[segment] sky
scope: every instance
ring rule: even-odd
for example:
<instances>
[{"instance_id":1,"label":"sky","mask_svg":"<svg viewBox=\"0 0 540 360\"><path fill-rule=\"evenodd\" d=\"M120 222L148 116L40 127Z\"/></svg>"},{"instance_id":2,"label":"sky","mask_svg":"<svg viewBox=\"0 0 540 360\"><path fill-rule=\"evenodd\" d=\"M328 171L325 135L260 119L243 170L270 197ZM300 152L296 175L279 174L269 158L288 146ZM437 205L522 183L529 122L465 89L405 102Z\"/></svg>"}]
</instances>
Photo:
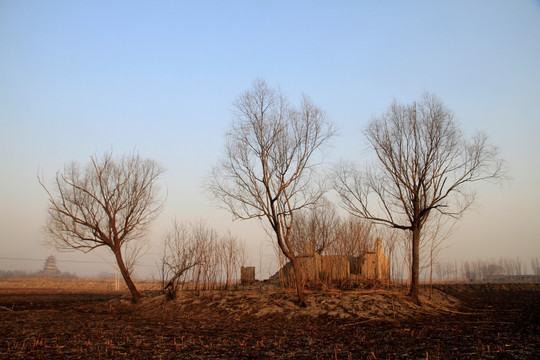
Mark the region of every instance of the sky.
<instances>
[{"instance_id":1,"label":"sky","mask_svg":"<svg viewBox=\"0 0 540 360\"><path fill-rule=\"evenodd\" d=\"M112 150L117 156L135 151L158 162L166 169L160 183L166 193L165 208L148 235L149 248L136 273L145 278L155 273L161 237L173 220L194 221L202 219L219 231L230 231L246 242L253 265L270 270L274 256L271 244L259 221L232 221L232 216L218 207L201 188L213 164L223 155L225 134L232 121L232 102L258 78L265 79L271 87L279 87L292 103L297 103L303 92L312 98L339 130L326 157L329 165L342 159L365 162L370 154L361 131L370 119L383 113L394 99L402 103L417 101L426 90L437 95L454 113L456 119L467 136L483 130L498 147L505 161L510 179L502 184L485 183L477 186L477 204L457 225L439 257L458 261L482 258L519 257L526 263L540 255L540 231L537 225L540 191L540 1L222 1L0 1L0 246L0 270L40 270L49 254L57 256L59 269L87 276L113 271L112 256L103 250L94 254L62 253L43 245L48 197L37 181L38 173L49 186L58 170L71 161L86 165L90 156Z\"/></svg>"}]
</instances>

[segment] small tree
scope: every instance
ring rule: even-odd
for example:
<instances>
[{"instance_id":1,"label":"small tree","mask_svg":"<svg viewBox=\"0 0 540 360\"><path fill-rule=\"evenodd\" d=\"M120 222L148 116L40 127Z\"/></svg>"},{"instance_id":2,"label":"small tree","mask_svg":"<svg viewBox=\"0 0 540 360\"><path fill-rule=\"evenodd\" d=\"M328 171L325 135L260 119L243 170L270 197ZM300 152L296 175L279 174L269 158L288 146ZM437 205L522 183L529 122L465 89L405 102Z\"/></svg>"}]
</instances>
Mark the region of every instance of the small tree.
<instances>
[{"instance_id":1,"label":"small tree","mask_svg":"<svg viewBox=\"0 0 540 360\"><path fill-rule=\"evenodd\" d=\"M427 253L428 260L426 265L429 269L429 283L430 287L429 294L429 299L431 300L433 293L433 277L434 269L437 264L437 259L440 252L443 248L442 245L446 239L450 236L455 223L452 218L442 216L442 213L434 213L424 228L421 241L421 247L425 247L424 252Z\"/></svg>"},{"instance_id":2,"label":"small tree","mask_svg":"<svg viewBox=\"0 0 540 360\"><path fill-rule=\"evenodd\" d=\"M120 271L135 303L140 300L140 295L131 278L131 270L125 259L131 256L125 252L131 249L136 255L138 246L128 247L131 243L142 239L151 223L158 216L163 204L158 195L159 189L156 183L163 170L152 160L141 158L137 153L117 159L113 158L112 153L105 153L102 157L92 156L89 164L83 169L76 163L65 166L63 172L57 172L55 179L55 189L50 191L38 176L38 181L49 196L48 222L46 228L51 243L59 250L76 250L87 252L100 247L108 247L114 255Z\"/></svg>"},{"instance_id":3,"label":"small tree","mask_svg":"<svg viewBox=\"0 0 540 360\"><path fill-rule=\"evenodd\" d=\"M348 216L339 222L339 227L336 234L336 240L331 244L327 250L327 254L342 255L346 255L357 258L362 256L373 248L374 242L374 228L371 223L364 220L358 217L349 216ZM351 270L354 272L360 271L360 264L356 263Z\"/></svg>"},{"instance_id":4,"label":"small tree","mask_svg":"<svg viewBox=\"0 0 540 360\"><path fill-rule=\"evenodd\" d=\"M392 283L397 279L401 278L401 264L397 264L397 250L399 243L400 238L398 233L396 229L388 228L381 229L377 229L379 235L384 241L384 251L386 255L388 260L389 270L389 282Z\"/></svg>"},{"instance_id":5,"label":"small tree","mask_svg":"<svg viewBox=\"0 0 540 360\"><path fill-rule=\"evenodd\" d=\"M537 257L533 257L532 259L531 257L531 265L533 274L538 276L539 274L540 276L540 263Z\"/></svg>"},{"instance_id":6,"label":"small tree","mask_svg":"<svg viewBox=\"0 0 540 360\"><path fill-rule=\"evenodd\" d=\"M231 283L237 276L239 269L245 265L247 255L244 243L238 240L235 236L229 233L220 239L217 250L220 257L223 270L225 277L225 289L229 289Z\"/></svg>"},{"instance_id":7,"label":"small tree","mask_svg":"<svg viewBox=\"0 0 540 360\"><path fill-rule=\"evenodd\" d=\"M297 211L315 204L324 192L324 188L314 180L315 164L313 158L316 151L334 135L334 131L326 119L323 111L314 105L308 97L303 96L299 109L292 107L280 92L270 89L264 81L256 81L251 90L247 91L234 103L235 110L235 121L226 136L225 156L213 169L208 186L209 190L236 218L243 219L263 218L268 221L280 249L291 262L295 273L297 293L301 307L306 305L303 287L303 275L291 239L291 235Z\"/></svg>"},{"instance_id":8,"label":"small tree","mask_svg":"<svg viewBox=\"0 0 540 360\"><path fill-rule=\"evenodd\" d=\"M161 266L162 288L170 299L175 299L180 281L183 280L188 271L193 268L200 265L203 260L205 250L203 247L192 234L191 228L186 225L175 222L170 230L163 236L163 250Z\"/></svg>"},{"instance_id":9,"label":"small tree","mask_svg":"<svg viewBox=\"0 0 540 360\"><path fill-rule=\"evenodd\" d=\"M163 238L163 252L161 266L162 288L170 299L174 299L182 282L186 280L194 281L196 290L207 288L214 288L221 285L224 279L224 286L227 290L234 280L238 279L238 270L246 261L245 244L229 233L220 238L217 237L217 232L207 226L203 220L192 224L182 224L175 222L172 228Z\"/></svg>"},{"instance_id":10,"label":"small tree","mask_svg":"<svg viewBox=\"0 0 540 360\"><path fill-rule=\"evenodd\" d=\"M489 143L486 135L482 133L478 134L471 139L465 137L454 120L452 112L436 97L427 93L419 104L403 105L394 102L385 114L371 120L364 132L368 142L374 150L378 161L376 166L362 173L356 170L354 166L344 165L339 168L336 175L336 188L340 196L344 207L351 213L378 223L410 232L411 254L411 278L410 295L418 302L420 255L420 241L423 228L433 211L459 219L474 200L474 192L469 190L467 185L484 180L502 178L503 162L499 159L497 149Z\"/></svg>"},{"instance_id":11,"label":"small tree","mask_svg":"<svg viewBox=\"0 0 540 360\"><path fill-rule=\"evenodd\" d=\"M318 254L322 254L328 251L336 240L340 224L340 219L333 204L324 197L316 205L297 214L291 236L291 241L296 252L299 253L306 252L308 249Z\"/></svg>"}]
</instances>

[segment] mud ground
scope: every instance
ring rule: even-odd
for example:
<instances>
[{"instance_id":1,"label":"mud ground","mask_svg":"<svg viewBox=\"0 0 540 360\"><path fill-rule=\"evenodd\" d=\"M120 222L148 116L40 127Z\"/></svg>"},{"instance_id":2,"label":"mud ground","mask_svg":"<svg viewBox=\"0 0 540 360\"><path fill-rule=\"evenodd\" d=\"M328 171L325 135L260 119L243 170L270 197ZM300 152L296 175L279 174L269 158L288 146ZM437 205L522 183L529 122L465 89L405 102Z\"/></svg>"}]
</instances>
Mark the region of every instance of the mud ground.
<instances>
[{"instance_id":1,"label":"mud ground","mask_svg":"<svg viewBox=\"0 0 540 360\"><path fill-rule=\"evenodd\" d=\"M377 289L349 291L310 292L308 309L300 309L295 304L294 293L282 290L260 290L213 291L204 293L182 292L176 301L166 301L163 295L149 294L141 304L131 304L126 295L105 291L93 292L46 289L0 289L0 359L43 359L58 358L81 359L251 359L265 358L284 359L540 359L540 284L466 284L438 286L432 299L422 296L423 306L419 308L407 298L403 289Z\"/></svg>"}]
</instances>

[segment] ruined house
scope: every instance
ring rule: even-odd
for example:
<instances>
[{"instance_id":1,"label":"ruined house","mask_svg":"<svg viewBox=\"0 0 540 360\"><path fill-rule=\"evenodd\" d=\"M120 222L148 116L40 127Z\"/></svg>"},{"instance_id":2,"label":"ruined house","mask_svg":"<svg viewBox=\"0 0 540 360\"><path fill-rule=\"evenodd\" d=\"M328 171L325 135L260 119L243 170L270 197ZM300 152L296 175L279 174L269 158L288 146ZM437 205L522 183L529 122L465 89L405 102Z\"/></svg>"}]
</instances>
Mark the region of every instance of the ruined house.
<instances>
[{"instance_id":1,"label":"ruined house","mask_svg":"<svg viewBox=\"0 0 540 360\"><path fill-rule=\"evenodd\" d=\"M321 255L317 253L299 256L298 260L303 271L305 281L309 282L328 281L342 281L347 279L350 275L350 266L347 256L335 255Z\"/></svg>"},{"instance_id":2,"label":"ruined house","mask_svg":"<svg viewBox=\"0 0 540 360\"><path fill-rule=\"evenodd\" d=\"M361 280L365 280L385 282L389 282L389 264L383 250L382 239L377 238L374 251L366 252L363 256L355 257L344 255L321 255L317 253L311 248L307 247L303 254L298 256L298 261L304 273L304 280L307 282L332 281L344 281L350 279L352 274ZM289 262L270 279L276 279L280 277L286 281L291 281L294 277L292 264Z\"/></svg>"}]
</instances>

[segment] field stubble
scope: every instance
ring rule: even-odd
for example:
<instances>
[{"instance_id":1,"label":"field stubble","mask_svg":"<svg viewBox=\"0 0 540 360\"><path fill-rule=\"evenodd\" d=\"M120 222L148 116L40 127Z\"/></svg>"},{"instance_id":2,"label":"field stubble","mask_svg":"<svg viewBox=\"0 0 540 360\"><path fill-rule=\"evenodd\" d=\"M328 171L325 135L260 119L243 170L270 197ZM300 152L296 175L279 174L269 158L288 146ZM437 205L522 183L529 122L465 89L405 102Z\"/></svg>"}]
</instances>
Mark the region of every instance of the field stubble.
<instances>
[{"instance_id":1,"label":"field stubble","mask_svg":"<svg viewBox=\"0 0 540 360\"><path fill-rule=\"evenodd\" d=\"M168 301L161 295L146 296L140 304L132 304L126 294L98 288L95 284L70 289L66 284L46 287L22 286L23 280L19 285L9 287L0 281L0 358L79 358L84 359L107 358L211 359L242 358L377 359L384 358L415 359L419 358L444 359L468 358L499 359L539 358L540 354L540 331L539 318L540 284L460 285L439 286L430 302L423 296L424 305L420 307L411 302L402 289L376 289L357 291L343 291L309 292L309 308L297 308L294 293L286 290L264 289L196 292L184 291L175 301Z\"/></svg>"}]
</instances>

